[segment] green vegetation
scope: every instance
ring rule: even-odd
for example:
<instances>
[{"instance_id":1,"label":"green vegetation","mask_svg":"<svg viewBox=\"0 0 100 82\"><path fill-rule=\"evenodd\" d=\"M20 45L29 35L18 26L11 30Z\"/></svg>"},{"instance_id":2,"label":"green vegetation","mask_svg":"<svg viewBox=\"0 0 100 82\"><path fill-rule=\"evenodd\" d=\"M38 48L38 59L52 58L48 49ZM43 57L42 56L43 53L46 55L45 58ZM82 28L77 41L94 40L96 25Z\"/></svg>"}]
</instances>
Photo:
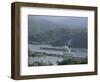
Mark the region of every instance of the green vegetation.
<instances>
[{"instance_id":1,"label":"green vegetation","mask_svg":"<svg viewBox=\"0 0 100 82\"><path fill-rule=\"evenodd\" d=\"M66 59L65 58L62 62L58 62L58 65L65 65L78 64L87 64L87 58L83 58L74 57Z\"/></svg>"}]
</instances>

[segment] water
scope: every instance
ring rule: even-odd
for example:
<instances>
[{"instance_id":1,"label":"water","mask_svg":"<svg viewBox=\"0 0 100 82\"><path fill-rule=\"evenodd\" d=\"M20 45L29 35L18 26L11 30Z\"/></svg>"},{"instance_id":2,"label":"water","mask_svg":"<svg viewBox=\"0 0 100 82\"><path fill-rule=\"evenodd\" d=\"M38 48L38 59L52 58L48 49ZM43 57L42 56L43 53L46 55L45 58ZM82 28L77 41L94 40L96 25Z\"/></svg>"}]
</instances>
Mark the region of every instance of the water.
<instances>
[{"instance_id":1,"label":"water","mask_svg":"<svg viewBox=\"0 0 100 82\"><path fill-rule=\"evenodd\" d=\"M50 56L47 56L43 57L29 57L29 63L30 65L33 64L33 63L38 61L39 62L43 61L44 63L53 62L54 65L57 65L57 61L59 61L59 62L63 60L63 58L56 57Z\"/></svg>"},{"instance_id":2,"label":"water","mask_svg":"<svg viewBox=\"0 0 100 82\"><path fill-rule=\"evenodd\" d=\"M43 62L49 64L47 63L52 63L53 65L57 65L57 62L59 62L63 61L64 57L64 51L62 50L63 51L59 50L55 50L45 49L41 49L42 46L42 48L46 47L44 48L53 47L54 48L53 46L49 45L39 45L29 44L29 47L28 45L30 52L31 50L31 54L29 54L28 64L31 65L35 62ZM67 52L69 56L73 57L86 58L87 58L87 50L82 48L70 48L71 50L71 52ZM31 56L33 52L34 53L35 52L46 52L46 53L51 55L47 55L45 56L40 54L36 56L32 57L34 56ZM62 47L55 47L55 48L60 49L64 48Z\"/></svg>"}]
</instances>

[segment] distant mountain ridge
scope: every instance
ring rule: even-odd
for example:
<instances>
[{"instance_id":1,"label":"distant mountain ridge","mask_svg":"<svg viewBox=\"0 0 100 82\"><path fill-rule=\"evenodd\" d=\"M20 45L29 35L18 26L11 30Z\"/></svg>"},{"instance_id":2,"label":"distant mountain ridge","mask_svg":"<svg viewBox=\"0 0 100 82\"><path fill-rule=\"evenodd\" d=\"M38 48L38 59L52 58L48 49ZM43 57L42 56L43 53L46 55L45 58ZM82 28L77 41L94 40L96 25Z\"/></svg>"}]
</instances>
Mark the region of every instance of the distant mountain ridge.
<instances>
[{"instance_id":1,"label":"distant mountain ridge","mask_svg":"<svg viewBox=\"0 0 100 82\"><path fill-rule=\"evenodd\" d=\"M36 34L33 35L29 37L29 41L32 42L37 42L41 44L50 44L54 46L64 46L64 43L66 43L71 47L88 48L87 47L87 32L85 31L79 31L79 30L78 28L75 33L75 30L71 29L73 30L69 29L57 29L49 31L48 31L44 33ZM69 45L68 42L70 40L71 38L71 41Z\"/></svg>"}]
</instances>

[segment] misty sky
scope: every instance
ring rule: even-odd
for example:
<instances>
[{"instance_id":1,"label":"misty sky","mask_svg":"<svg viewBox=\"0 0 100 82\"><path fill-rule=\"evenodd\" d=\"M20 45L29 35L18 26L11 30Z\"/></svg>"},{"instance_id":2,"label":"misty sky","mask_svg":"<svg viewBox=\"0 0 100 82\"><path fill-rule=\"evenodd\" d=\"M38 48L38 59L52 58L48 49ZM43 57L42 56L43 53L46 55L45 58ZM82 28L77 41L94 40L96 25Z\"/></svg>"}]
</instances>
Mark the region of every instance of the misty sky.
<instances>
[{"instance_id":1,"label":"misty sky","mask_svg":"<svg viewBox=\"0 0 100 82\"><path fill-rule=\"evenodd\" d=\"M87 28L88 20L88 18L86 17L78 17L64 16L41 16L33 15L29 15L28 18L29 22L31 22L30 24L32 25L33 23L33 27L34 25L34 21L39 23L40 22L44 23L42 22L46 23L44 22L48 23L46 22L53 24L51 23L55 24L62 25L73 28L79 27L77 28L81 27L82 28ZM32 22L32 21L33 21L33 22Z\"/></svg>"}]
</instances>

